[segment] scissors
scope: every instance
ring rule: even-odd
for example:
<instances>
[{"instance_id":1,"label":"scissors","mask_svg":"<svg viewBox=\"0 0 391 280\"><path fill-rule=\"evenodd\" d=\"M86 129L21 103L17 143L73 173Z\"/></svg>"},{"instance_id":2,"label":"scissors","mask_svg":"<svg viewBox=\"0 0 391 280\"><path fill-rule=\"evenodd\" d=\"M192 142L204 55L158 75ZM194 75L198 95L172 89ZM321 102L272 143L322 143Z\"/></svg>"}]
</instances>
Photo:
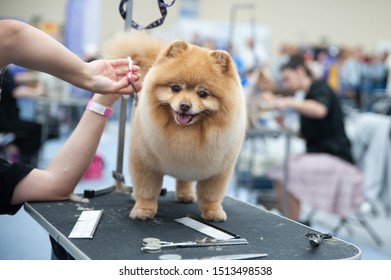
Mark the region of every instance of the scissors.
<instances>
[{"instance_id":1,"label":"scissors","mask_svg":"<svg viewBox=\"0 0 391 280\"><path fill-rule=\"evenodd\" d=\"M132 59L128 56L127 58L130 72L128 74L127 79L128 77L128 82L132 87L134 92L134 96L135 106L137 106L138 101L138 97L137 92L135 86L132 81L131 77L133 74L133 63ZM126 95L124 95L124 98L126 99L129 97Z\"/></svg>"},{"instance_id":2,"label":"scissors","mask_svg":"<svg viewBox=\"0 0 391 280\"><path fill-rule=\"evenodd\" d=\"M143 246L140 251L145 251L151 253L160 252L162 248L183 248L194 247L215 246L238 245L248 244L247 240L242 238L238 238L222 240L216 239L205 239L192 241L178 242L161 241L160 239L156 238L143 238Z\"/></svg>"}]
</instances>

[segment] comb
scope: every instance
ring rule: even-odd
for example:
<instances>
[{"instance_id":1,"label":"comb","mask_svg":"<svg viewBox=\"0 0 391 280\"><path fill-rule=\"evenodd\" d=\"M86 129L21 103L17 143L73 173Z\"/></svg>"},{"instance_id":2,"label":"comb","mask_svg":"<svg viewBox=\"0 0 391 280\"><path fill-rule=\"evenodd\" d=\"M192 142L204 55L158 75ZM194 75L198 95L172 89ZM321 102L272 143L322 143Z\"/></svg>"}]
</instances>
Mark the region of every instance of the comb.
<instances>
[{"instance_id":1,"label":"comb","mask_svg":"<svg viewBox=\"0 0 391 280\"><path fill-rule=\"evenodd\" d=\"M92 239L95 231L103 213L103 209L101 210L94 210L82 211L77 221L68 237L69 238L87 238Z\"/></svg>"},{"instance_id":2,"label":"comb","mask_svg":"<svg viewBox=\"0 0 391 280\"><path fill-rule=\"evenodd\" d=\"M189 215L189 216L181 218L175 219L175 221L193 229L211 237L215 239L222 240L240 238L240 236L221 228L202 219L192 215Z\"/></svg>"}]
</instances>

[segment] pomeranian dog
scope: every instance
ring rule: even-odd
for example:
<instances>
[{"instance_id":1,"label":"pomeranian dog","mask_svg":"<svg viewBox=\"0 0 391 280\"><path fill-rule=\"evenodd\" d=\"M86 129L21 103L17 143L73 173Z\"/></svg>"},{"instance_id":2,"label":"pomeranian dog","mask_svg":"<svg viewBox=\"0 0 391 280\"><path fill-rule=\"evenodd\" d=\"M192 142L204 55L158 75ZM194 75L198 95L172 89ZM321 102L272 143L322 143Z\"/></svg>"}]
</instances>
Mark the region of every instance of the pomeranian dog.
<instances>
[{"instance_id":1,"label":"pomeranian dog","mask_svg":"<svg viewBox=\"0 0 391 280\"><path fill-rule=\"evenodd\" d=\"M202 219L218 222L226 220L227 216L221 204L228 183L233 171L244 137L246 126L246 115L245 100L239 76L233 60L227 52L220 50L210 50L178 40L168 44L139 31L119 33L106 43L104 50L105 58L122 58L130 56L139 67L144 81L142 89L138 94L139 98L138 104L133 109L129 164L130 173L132 181L135 204L130 214L131 219L152 219L157 214L159 194L162 186L163 176L168 175L176 178L176 197L178 202L191 203L198 200ZM193 181L197 181L196 192L193 188Z\"/></svg>"}]
</instances>

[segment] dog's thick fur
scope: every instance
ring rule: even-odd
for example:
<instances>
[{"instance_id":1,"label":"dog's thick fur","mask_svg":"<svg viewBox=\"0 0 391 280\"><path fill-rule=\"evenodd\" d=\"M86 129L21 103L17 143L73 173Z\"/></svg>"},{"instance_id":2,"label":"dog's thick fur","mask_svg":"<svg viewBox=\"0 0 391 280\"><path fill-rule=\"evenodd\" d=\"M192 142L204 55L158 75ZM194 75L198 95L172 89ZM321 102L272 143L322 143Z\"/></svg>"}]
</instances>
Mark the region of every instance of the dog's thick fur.
<instances>
[{"instance_id":1,"label":"dog's thick fur","mask_svg":"<svg viewBox=\"0 0 391 280\"><path fill-rule=\"evenodd\" d=\"M133 196L136 202L130 214L133 219L151 219L156 215L158 206L157 200L159 195L164 174L177 178L176 195L178 201L186 203L194 202L198 199L203 219L214 221L224 221L227 217L221 205L227 184L232 174L242 143L246 127L246 119L245 102L239 77L233 61L227 52L202 48L180 40L166 44L143 33L131 31L119 34L105 44L105 58L122 58L130 56L136 64L140 66L143 78L143 87L139 95L139 103L134 109L132 120L129 164L133 187ZM197 181L196 194L193 189L193 181Z\"/></svg>"}]
</instances>

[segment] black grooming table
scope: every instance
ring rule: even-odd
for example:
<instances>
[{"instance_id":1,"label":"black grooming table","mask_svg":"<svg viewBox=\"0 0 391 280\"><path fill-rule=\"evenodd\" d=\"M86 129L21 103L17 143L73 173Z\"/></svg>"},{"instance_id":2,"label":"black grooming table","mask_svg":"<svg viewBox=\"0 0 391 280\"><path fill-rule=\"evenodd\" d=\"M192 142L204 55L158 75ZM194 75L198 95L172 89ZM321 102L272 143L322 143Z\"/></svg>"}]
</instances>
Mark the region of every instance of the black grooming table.
<instances>
[{"instance_id":1,"label":"black grooming table","mask_svg":"<svg viewBox=\"0 0 391 280\"><path fill-rule=\"evenodd\" d=\"M25 210L61 245L76 259L120 259L157 260L161 254L179 254L184 259L190 259L221 255L249 253L268 253L267 259L299 259L303 260L322 259L361 259L361 250L353 245L336 238L326 239L317 247L312 247L305 237L307 233L317 231L277 215L229 197L224 198L223 205L228 217L227 222L213 223L219 227L234 233L250 242L246 245L234 245L230 246L164 249L159 253L150 253L141 251L142 239L146 237L155 237L165 241L173 241L177 242L202 239L208 236L174 221L174 219L185 217L189 215L201 215L197 204L184 204L176 202L174 193L170 192L159 198L159 205L158 214L155 219L147 221L133 220L129 218L129 213L134 204L129 194L112 193L92 198L87 205L68 201L56 202L25 203ZM67 239L81 212L79 206L97 209L104 209L103 215L92 239Z\"/></svg>"}]
</instances>

